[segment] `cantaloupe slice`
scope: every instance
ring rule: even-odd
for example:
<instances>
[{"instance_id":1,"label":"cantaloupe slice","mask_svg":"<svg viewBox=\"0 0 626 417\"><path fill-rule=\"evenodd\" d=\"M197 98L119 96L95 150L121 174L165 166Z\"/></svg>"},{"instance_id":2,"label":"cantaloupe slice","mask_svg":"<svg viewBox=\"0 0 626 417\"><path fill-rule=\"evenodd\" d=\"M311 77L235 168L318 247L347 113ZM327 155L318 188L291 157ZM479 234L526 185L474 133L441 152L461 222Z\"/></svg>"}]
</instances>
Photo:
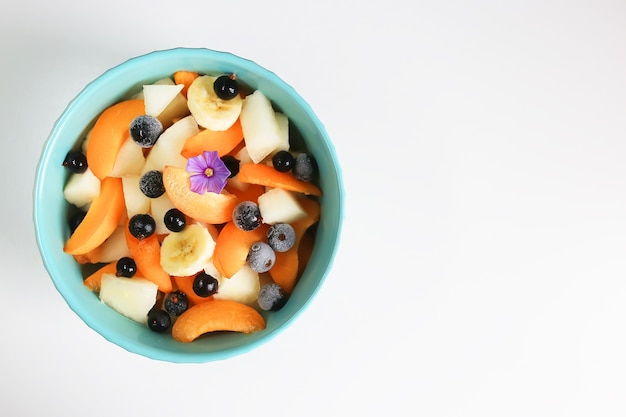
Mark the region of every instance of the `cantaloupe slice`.
<instances>
[{"instance_id":1,"label":"cantaloupe slice","mask_svg":"<svg viewBox=\"0 0 626 417\"><path fill-rule=\"evenodd\" d=\"M199 194L191 191L190 186L189 173L184 169L170 166L166 166L163 170L163 182L168 196L175 207L188 216L202 222L210 224L220 224L225 223L231 220L233 210L238 201L235 195L228 193L218 193L207 192L203 194Z\"/></svg>"},{"instance_id":2,"label":"cantaloupe slice","mask_svg":"<svg viewBox=\"0 0 626 417\"><path fill-rule=\"evenodd\" d=\"M87 146L86 154L88 165L95 176L102 180L112 172L117 158L118 153L124 142L128 137L130 124L136 117L145 113L144 100L128 100L117 103L106 109L98 118L91 132Z\"/></svg>"},{"instance_id":3,"label":"cantaloupe slice","mask_svg":"<svg viewBox=\"0 0 626 417\"><path fill-rule=\"evenodd\" d=\"M100 291L101 280L103 274L115 274L117 270L117 260L104 265L99 269L88 276L83 282L85 286L90 290L96 293Z\"/></svg>"},{"instance_id":4,"label":"cantaloupe slice","mask_svg":"<svg viewBox=\"0 0 626 417\"><path fill-rule=\"evenodd\" d=\"M319 220L320 212L320 205L316 200L305 198L300 200L301 205L307 213L306 217L296 221L291 224L296 234L296 241L293 247L285 252L276 252L276 260L274 266L268 271L274 281L283 288L285 292L291 293L296 285L298 277L301 272L299 254L299 246L303 237L308 229Z\"/></svg>"},{"instance_id":5,"label":"cantaloupe slice","mask_svg":"<svg viewBox=\"0 0 626 417\"><path fill-rule=\"evenodd\" d=\"M244 231L240 229L231 221L225 224L218 237L213 255L214 264L220 274L227 278L232 277L244 265L251 246L254 242L266 240L266 232L270 225L264 224L251 231Z\"/></svg>"},{"instance_id":6,"label":"cantaloupe slice","mask_svg":"<svg viewBox=\"0 0 626 417\"><path fill-rule=\"evenodd\" d=\"M115 230L125 213L125 208L122 182L120 178L107 177L101 183L101 188L100 193L91 204L87 212L85 217L67 241L64 247L64 252L73 255L81 255L89 252L102 244Z\"/></svg>"},{"instance_id":7,"label":"cantaloupe slice","mask_svg":"<svg viewBox=\"0 0 626 417\"><path fill-rule=\"evenodd\" d=\"M199 155L205 151L216 151L220 157L229 153L239 145L243 140L243 134L240 121L238 119L231 127L224 131L213 131L208 129L202 130L195 135L188 138L185 142L181 151L181 155L186 158L190 158Z\"/></svg>"},{"instance_id":8,"label":"cantaloupe slice","mask_svg":"<svg viewBox=\"0 0 626 417\"><path fill-rule=\"evenodd\" d=\"M191 307L178 317L172 328L172 335L174 339L180 342L187 343L191 342L206 333L218 331L227 331L238 332L249 334L265 329L266 325L264 318L253 308L244 304L229 300L211 300L213 301L197 304Z\"/></svg>"},{"instance_id":9,"label":"cantaloupe slice","mask_svg":"<svg viewBox=\"0 0 626 417\"><path fill-rule=\"evenodd\" d=\"M173 287L171 276L160 266L160 244L156 234L140 240L131 235L127 226L126 228L126 238L128 247L137 266L138 274L156 284L161 292L168 293L172 291Z\"/></svg>"},{"instance_id":10,"label":"cantaloupe slice","mask_svg":"<svg viewBox=\"0 0 626 417\"><path fill-rule=\"evenodd\" d=\"M239 181L246 183L255 184L276 188L281 188L285 190L299 192L308 195L321 196L322 192L319 187L311 183L302 181L295 178L291 172L279 172L270 165L248 163L241 164L239 173L237 177Z\"/></svg>"}]
</instances>

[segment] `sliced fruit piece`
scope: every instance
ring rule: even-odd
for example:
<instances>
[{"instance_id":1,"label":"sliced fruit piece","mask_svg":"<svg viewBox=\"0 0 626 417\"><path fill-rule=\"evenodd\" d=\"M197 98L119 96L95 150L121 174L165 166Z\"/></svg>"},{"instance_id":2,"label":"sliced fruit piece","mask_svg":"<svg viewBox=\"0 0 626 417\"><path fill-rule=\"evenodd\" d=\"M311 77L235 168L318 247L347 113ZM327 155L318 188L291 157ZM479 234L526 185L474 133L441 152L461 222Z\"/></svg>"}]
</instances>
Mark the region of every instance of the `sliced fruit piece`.
<instances>
[{"instance_id":1,"label":"sliced fruit piece","mask_svg":"<svg viewBox=\"0 0 626 417\"><path fill-rule=\"evenodd\" d=\"M242 182L262 185L274 188L281 188L285 190L299 192L308 195L321 196L322 192L319 187L311 183L298 180L289 172L280 172L276 170L271 166L262 164L254 164L249 163L245 164L241 164L238 176L238 180Z\"/></svg>"},{"instance_id":2,"label":"sliced fruit piece","mask_svg":"<svg viewBox=\"0 0 626 417\"><path fill-rule=\"evenodd\" d=\"M279 188L274 188L269 190L262 195L258 197L258 205L264 222L268 224L283 223L291 223L306 216L307 214L300 204L298 199L294 196L292 192Z\"/></svg>"},{"instance_id":3,"label":"sliced fruit piece","mask_svg":"<svg viewBox=\"0 0 626 417\"><path fill-rule=\"evenodd\" d=\"M243 183L235 177L228 180L228 182L225 188L229 192L237 196L239 201L249 201L258 202L258 197L265 193L265 187L261 185L255 184Z\"/></svg>"},{"instance_id":4,"label":"sliced fruit piece","mask_svg":"<svg viewBox=\"0 0 626 417\"><path fill-rule=\"evenodd\" d=\"M177 319L172 328L172 335L174 339L180 342L189 343L206 333L218 331L230 331L250 334L264 329L266 325L265 321L258 311L251 307L244 304L229 300L215 300L203 303L192 306Z\"/></svg>"},{"instance_id":5,"label":"sliced fruit piece","mask_svg":"<svg viewBox=\"0 0 626 417\"><path fill-rule=\"evenodd\" d=\"M114 274L104 273L101 278L101 287L99 293L100 300L119 313L135 321L143 324L147 323L147 315L150 310L155 304L158 290L157 285L150 281L139 277L128 278L118 277Z\"/></svg>"},{"instance_id":6,"label":"sliced fruit piece","mask_svg":"<svg viewBox=\"0 0 626 417\"><path fill-rule=\"evenodd\" d=\"M184 86L180 85L151 84L151 85L143 85L143 94L145 106L145 114L152 116L157 117L175 100L176 96L180 94Z\"/></svg>"},{"instance_id":7,"label":"sliced fruit piece","mask_svg":"<svg viewBox=\"0 0 626 417\"><path fill-rule=\"evenodd\" d=\"M239 271L246 263L246 259L251 246L254 242L265 240L265 236L269 226L265 223L251 231L244 231L240 229L232 221L225 224L221 231L217 239L213 257L215 266L221 275L227 278L231 277Z\"/></svg>"},{"instance_id":8,"label":"sliced fruit piece","mask_svg":"<svg viewBox=\"0 0 626 417\"><path fill-rule=\"evenodd\" d=\"M107 263L118 260L123 257L131 255L126 242L124 226L118 226L112 234L100 245L91 251L81 255L74 255L77 262L81 264L92 263Z\"/></svg>"},{"instance_id":9,"label":"sliced fruit piece","mask_svg":"<svg viewBox=\"0 0 626 417\"><path fill-rule=\"evenodd\" d=\"M188 107L200 126L210 130L219 131L225 130L232 126L239 117L241 112L243 99L239 95L230 100L222 100L216 94L213 87L214 81L218 78L208 75L203 75L194 80L187 91Z\"/></svg>"},{"instance_id":10,"label":"sliced fruit piece","mask_svg":"<svg viewBox=\"0 0 626 417\"><path fill-rule=\"evenodd\" d=\"M186 294L190 305L191 306L205 302L212 301L214 296L205 297L201 297L196 294L193 290L193 282L195 278L195 274L190 276L176 276L172 277L177 288Z\"/></svg>"},{"instance_id":11,"label":"sliced fruit piece","mask_svg":"<svg viewBox=\"0 0 626 417\"><path fill-rule=\"evenodd\" d=\"M103 274L115 274L117 269L116 267L117 261L112 261L94 272L87 277L83 282L87 288L95 293L99 293L101 286L101 281Z\"/></svg>"},{"instance_id":12,"label":"sliced fruit piece","mask_svg":"<svg viewBox=\"0 0 626 417\"><path fill-rule=\"evenodd\" d=\"M279 285L288 293L292 292L297 282L299 276L300 262L298 254L299 246L306 231L319 220L320 212L320 206L318 202L312 199L306 198L299 201L306 212L307 216L291 224L296 234L296 241L293 247L285 252L276 252L276 260L274 266L268 271L274 281Z\"/></svg>"},{"instance_id":13,"label":"sliced fruit piece","mask_svg":"<svg viewBox=\"0 0 626 417\"><path fill-rule=\"evenodd\" d=\"M142 172L144 173L151 170L163 170L164 166L170 165L185 169L187 161L180 153L185 142L188 138L197 134L199 130L195 120L192 116L188 116L175 123L164 131L150 151L147 157Z\"/></svg>"},{"instance_id":14,"label":"sliced fruit piece","mask_svg":"<svg viewBox=\"0 0 626 417\"><path fill-rule=\"evenodd\" d=\"M88 143L86 153L88 165L96 177L102 180L111 173L115 164L119 150L128 136L129 127L134 118L145 113L143 100L126 100L113 105L105 110L98 118L91 132Z\"/></svg>"},{"instance_id":15,"label":"sliced fruit piece","mask_svg":"<svg viewBox=\"0 0 626 417\"><path fill-rule=\"evenodd\" d=\"M219 283L218 291L214 296L215 299L230 300L239 302L245 304L250 305L256 301L260 288L259 274L246 265L244 265L240 270L235 273L231 278L217 278Z\"/></svg>"},{"instance_id":16,"label":"sliced fruit piece","mask_svg":"<svg viewBox=\"0 0 626 417\"><path fill-rule=\"evenodd\" d=\"M161 267L160 262L161 249L158 236L154 234L146 238L139 240L132 236L127 226L125 229L127 244L130 250L132 257L136 263L139 275L155 283L161 292L168 293L172 291L173 287L170 275Z\"/></svg>"},{"instance_id":17,"label":"sliced fruit piece","mask_svg":"<svg viewBox=\"0 0 626 417\"><path fill-rule=\"evenodd\" d=\"M220 157L229 153L243 141L243 133L239 119L231 126L227 130L220 131L216 131L208 129L203 130L186 140L181 151L181 155L186 158L190 158L198 155L205 151L216 151Z\"/></svg>"},{"instance_id":18,"label":"sliced fruit piece","mask_svg":"<svg viewBox=\"0 0 626 417\"><path fill-rule=\"evenodd\" d=\"M168 274L176 276L185 276L192 275L202 270L210 261L214 251L215 243L208 230L204 227L198 224L189 224L182 231L170 234L162 241L160 261L161 266Z\"/></svg>"},{"instance_id":19,"label":"sliced fruit piece","mask_svg":"<svg viewBox=\"0 0 626 417\"><path fill-rule=\"evenodd\" d=\"M122 177L130 175L139 175L145 162L145 157L142 148L134 141L130 135L129 135L122 145L117 155L114 166L109 176L116 177Z\"/></svg>"},{"instance_id":20,"label":"sliced fruit piece","mask_svg":"<svg viewBox=\"0 0 626 417\"><path fill-rule=\"evenodd\" d=\"M136 214L144 214L149 212L151 204L150 198L145 195L140 189L139 184L141 176L137 175L127 176L122 178L123 191L126 208L127 217L130 218Z\"/></svg>"},{"instance_id":21,"label":"sliced fruit piece","mask_svg":"<svg viewBox=\"0 0 626 417\"><path fill-rule=\"evenodd\" d=\"M246 145L248 152L254 163L259 163L266 157L283 145L283 137L281 134L281 129L276 119L275 112L270 101L260 90L256 90L255 92L247 96L243 101L240 118Z\"/></svg>"},{"instance_id":22,"label":"sliced fruit piece","mask_svg":"<svg viewBox=\"0 0 626 417\"><path fill-rule=\"evenodd\" d=\"M184 88L180 91L186 99L187 95L187 91L192 82L200 75L197 72L182 70L177 71L173 74L174 82L177 84L182 84Z\"/></svg>"},{"instance_id":23,"label":"sliced fruit piece","mask_svg":"<svg viewBox=\"0 0 626 417\"><path fill-rule=\"evenodd\" d=\"M79 255L84 254L94 249L103 243L115 230L125 212L124 198L122 186L122 181L118 178L108 177L101 181L101 187L99 195L92 202L83 220L76 229L67 241L64 247L65 252L72 255Z\"/></svg>"},{"instance_id":24,"label":"sliced fruit piece","mask_svg":"<svg viewBox=\"0 0 626 417\"><path fill-rule=\"evenodd\" d=\"M232 219L232 212L237 202L237 197L232 194L223 193L219 194L208 192L201 194L190 191L190 186L189 173L184 169L171 166L166 166L163 170L163 180L167 194L175 207L188 216L202 222L213 224L222 224Z\"/></svg>"},{"instance_id":25,"label":"sliced fruit piece","mask_svg":"<svg viewBox=\"0 0 626 417\"><path fill-rule=\"evenodd\" d=\"M100 181L88 167L83 173L72 173L64 188L63 192L65 200L77 207L82 208L92 202L100 193Z\"/></svg>"},{"instance_id":26,"label":"sliced fruit piece","mask_svg":"<svg viewBox=\"0 0 626 417\"><path fill-rule=\"evenodd\" d=\"M287 151L290 149L289 136L289 121L288 117L284 114L279 112L275 112L276 121L279 127L280 141L277 147L272 153L279 152L277 151L283 150Z\"/></svg>"}]
</instances>

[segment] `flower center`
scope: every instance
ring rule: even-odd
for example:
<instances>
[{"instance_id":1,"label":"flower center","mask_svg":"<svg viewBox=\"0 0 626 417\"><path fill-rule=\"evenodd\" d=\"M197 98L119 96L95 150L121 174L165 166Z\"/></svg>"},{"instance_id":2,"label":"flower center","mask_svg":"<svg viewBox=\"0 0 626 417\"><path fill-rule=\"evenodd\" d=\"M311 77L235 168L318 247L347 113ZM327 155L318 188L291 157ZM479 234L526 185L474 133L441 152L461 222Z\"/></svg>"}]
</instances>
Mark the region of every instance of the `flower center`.
<instances>
[{"instance_id":1,"label":"flower center","mask_svg":"<svg viewBox=\"0 0 626 417\"><path fill-rule=\"evenodd\" d=\"M207 177L212 177L214 173L213 169L209 167L207 167L204 172L204 175Z\"/></svg>"}]
</instances>

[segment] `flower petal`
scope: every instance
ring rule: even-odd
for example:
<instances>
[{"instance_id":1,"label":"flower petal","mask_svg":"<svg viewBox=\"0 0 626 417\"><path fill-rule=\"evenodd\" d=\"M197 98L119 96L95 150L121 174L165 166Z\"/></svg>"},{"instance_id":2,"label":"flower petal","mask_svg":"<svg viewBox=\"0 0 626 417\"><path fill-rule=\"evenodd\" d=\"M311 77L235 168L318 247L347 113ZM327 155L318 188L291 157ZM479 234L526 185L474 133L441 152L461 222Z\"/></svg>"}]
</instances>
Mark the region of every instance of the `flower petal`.
<instances>
[{"instance_id":1,"label":"flower petal","mask_svg":"<svg viewBox=\"0 0 626 417\"><path fill-rule=\"evenodd\" d=\"M189 176L190 182L190 190L196 193L200 194L204 194L208 189L207 185L209 179L203 174L197 174Z\"/></svg>"},{"instance_id":2,"label":"flower petal","mask_svg":"<svg viewBox=\"0 0 626 417\"><path fill-rule=\"evenodd\" d=\"M203 174L207 167L204 159L202 155L198 155L200 156L190 158L188 159L186 169L190 174Z\"/></svg>"}]
</instances>

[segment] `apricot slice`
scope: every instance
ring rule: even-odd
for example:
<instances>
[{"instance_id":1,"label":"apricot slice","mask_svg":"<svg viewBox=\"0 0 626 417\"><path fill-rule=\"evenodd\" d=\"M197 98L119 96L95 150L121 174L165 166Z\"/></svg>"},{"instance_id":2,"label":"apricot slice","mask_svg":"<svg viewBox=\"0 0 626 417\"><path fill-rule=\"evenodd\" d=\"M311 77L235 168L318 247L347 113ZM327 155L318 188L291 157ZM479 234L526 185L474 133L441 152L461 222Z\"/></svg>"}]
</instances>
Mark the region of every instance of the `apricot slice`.
<instances>
[{"instance_id":1,"label":"apricot slice","mask_svg":"<svg viewBox=\"0 0 626 417\"><path fill-rule=\"evenodd\" d=\"M258 197L265 193L265 187L261 185L244 183L240 182L235 179L231 179L225 187L227 191L237 196L239 201L249 201L258 202Z\"/></svg>"},{"instance_id":2,"label":"apricot slice","mask_svg":"<svg viewBox=\"0 0 626 417\"><path fill-rule=\"evenodd\" d=\"M161 292L168 293L173 290L172 280L170 276L160 265L160 256L161 251L158 236L155 234L141 240L134 237L126 226L126 240L133 259L134 259L137 266L138 273L146 279L151 281L156 284Z\"/></svg>"},{"instance_id":3,"label":"apricot slice","mask_svg":"<svg viewBox=\"0 0 626 417\"><path fill-rule=\"evenodd\" d=\"M197 304L191 307L178 317L172 328L172 335L174 339L180 342L187 343L191 342L206 333L218 331L229 331L250 334L265 329L266 325L264 318L253 308L244 304L229 300L211 300L213 301Z\"/></svg>"},{"instance_id":4,"label":"apricot slice","mask_svg":"<svg viewBox=\"0 0 626 417\"><path fill-rule=\"evenodd\" d=\"M213 296L205 297L201 297L196 294L193 290L193 283L195 278L195 274L194 276L173 276L172 278L175 284L178 289L186 294L188 299L191 306L205 302L213 300Z\"/></svg>"},{"instance_id":5,"label":"apricot slice","mask_svg":"<svg viewBox=\"0 0 626 417\"><path fill-rule=\"evenodd\" d=\"M241 164L239 173L237 177L239 181L252 184L257 184L274 188L281 188L285 190L299 192L308 195L321 196L322 192L319 187L311 183L299 180L293 176L290 172L279 172L270 165L249 163Z\"/></svg>"},{"instance_id":6,"label":"apricot slice","mask_svg":"<svg viewBox=\"0 0 626 417\"><path fill-rule=\"evenodd\" d=\"M115 164L118 152L129 135L129 128L131 123L137 116L145 114L144 100L126 100L113 105L105 110L98 118L91 132L89 140L87 144L86 156L88 165L95 176L102 180L111 173Z\"/></svg>"},{"instance_id":7,"label":"apricot slice","mask_svg":"<svg viewBox=\"0 0 626 417\"><path fill-rule=\"evenodd\" d=\"M117 270L117 261L106 264L88 276L83 282L85 286L90 290L96 293L100 291L101 280L103 274L115 274Z\"/></svg>"},{"instance_id":8,"label":"apricot slice","mask_svg":"<svg viewBox=\"0 0 626 417\"><path fill-rule=\"evenodd\" d=\"M276 260L274 266L268 271L274 281L283 288L285 292L290 293L293 291L302 268L300 264L299 253L299 247L306 232L309 228L319 220L320 212L320 205L316 200L305 198L298 201L307 213L307 216L296 221L291 224L296 234L296 240L294 246L286 252L276 252Z\"/></svg>"},{"instance_id":9,"label":"apricot slice","mask_svg":"<svg viewBox=\"0 0 626 417\"><path fill-rule=\"evenodd\" d=\"M187 91L192 82L200 75L197 72L181 70L177 71L173 74L174 82L177 84L183 84L183 88L180 93L187 99Z\"/></svg>"},{"instance_id":10,"label":"apricot slice","mask_svg":"<svg viewBox=\"0 0 626 417\"><path fill-rule=\"evenodd\" d=\"M216 242L213 257L215 266L221 275L228 278L232 277L246 262L246 258L253 243L257 241L266 241L266 232L270 225L264 224L251 231L244 231L240 229L231 221L224 226L220 233Z\"/></svg>"},{"instance_id":11,"label":"apricot slice","mask_svg":"<svg viewBox=\"0 0 626 417\"><path fill-rule=\"evenodd\" d=\"M207 129L203 130L187 139L184 144L181 151L181 155L186 158L194 157L205 151L217 151L220 157L226 155L239 145L243 140L243 132L239 119L230 127L224 131L215 131Z\"/></svg>"},{"instance_id":12,"label":"apricot slice","mask_svg":"<svg viewBox=\"0 0 626 417\"><path fill-rule=\"evenodd\" d=\"M174 206L186 215L199 221L210 224L220 224L225 223L231 220L233 210L238 201L235 195L228 193L218 193L207 192L203 194L199 194L191 191L190 186L189 173L184 169L171 166L165 166L163 170L163 181L167 194Z\"/></svg>"},{"instance_id":13,"label":"apricot slice","mask_svg":"<svg viewBox=\"0 0 626 417\"><path fill-rule=\"evenodd\" d=\"M82 255L87 253L94 249L103 243L108 237L112 235L126 211L122 186L122 182L120 178L107 177L101 183L100 194L92 202L86 216L67 241L64 247L64 252L73 255Z\"/></svg>"}]
</instances>

